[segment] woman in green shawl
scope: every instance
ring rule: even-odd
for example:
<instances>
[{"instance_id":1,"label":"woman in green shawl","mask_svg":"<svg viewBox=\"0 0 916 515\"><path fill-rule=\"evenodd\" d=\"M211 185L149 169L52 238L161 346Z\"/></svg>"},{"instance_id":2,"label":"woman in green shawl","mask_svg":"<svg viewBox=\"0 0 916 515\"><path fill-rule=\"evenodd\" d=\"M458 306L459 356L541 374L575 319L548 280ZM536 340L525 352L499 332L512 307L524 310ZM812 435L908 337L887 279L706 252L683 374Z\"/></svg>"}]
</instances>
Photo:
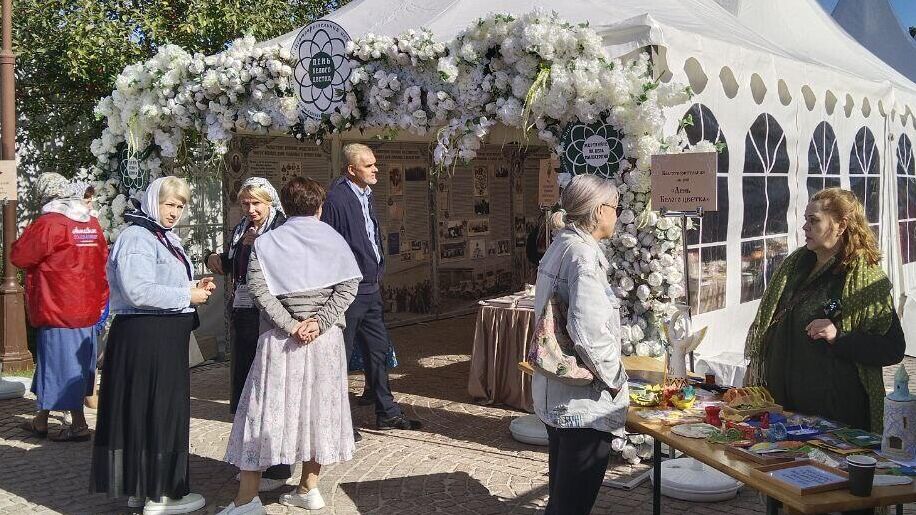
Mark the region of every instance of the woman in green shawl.
<instances>
[{"instance_id":1,"label":"woman in green shawl","mask_svg":"<svg viewBox=\"0 0 916 515\"><path fill-rule=\"evenodd\" d=\"M745 354L750 363L745 383L766 386L779 404L789 411L820 416L854 427L878 433L882 432L884 388L881 368L901 362L905 348L904 336L891 294L891 284L880 266L880 255L875 237L867 223L863 206L850 191L830 187L815 194L805 210L805 245L787 257L772 276L746 340Z\"/></svg>"}]
</instances>

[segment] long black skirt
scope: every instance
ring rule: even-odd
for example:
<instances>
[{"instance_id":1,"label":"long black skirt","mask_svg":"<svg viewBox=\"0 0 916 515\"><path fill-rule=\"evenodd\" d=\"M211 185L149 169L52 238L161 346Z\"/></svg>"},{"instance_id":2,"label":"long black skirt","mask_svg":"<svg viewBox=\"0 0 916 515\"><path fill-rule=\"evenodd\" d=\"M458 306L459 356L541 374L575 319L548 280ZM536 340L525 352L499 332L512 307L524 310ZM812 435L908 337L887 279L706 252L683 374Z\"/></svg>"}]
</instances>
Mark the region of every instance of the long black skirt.
<instances>
[{"instance_id":1,"label":"long black skirt","mask_svg":"<svg viewBox=\"0 0 916 515\"><path fill-rule=\"evenodd\" d=\"M190 378L188 364L188 348L190 334L195 324L195 314L169 315L117 315L111 327L101 379L98 413L91 468L91 491L107 493L111 497L133 496L158 499L162 496L180 498L189 493L189 466Z\"/></svg>"}]
</instances>

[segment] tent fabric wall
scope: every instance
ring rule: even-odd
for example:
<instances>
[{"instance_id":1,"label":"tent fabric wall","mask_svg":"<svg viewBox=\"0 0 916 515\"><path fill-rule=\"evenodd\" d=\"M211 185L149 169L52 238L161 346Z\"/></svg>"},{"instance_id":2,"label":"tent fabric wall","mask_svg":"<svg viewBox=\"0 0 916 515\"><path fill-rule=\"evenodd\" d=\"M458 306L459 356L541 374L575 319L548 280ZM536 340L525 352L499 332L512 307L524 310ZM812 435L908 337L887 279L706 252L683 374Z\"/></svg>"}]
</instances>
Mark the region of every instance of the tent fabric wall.
<instances>
[{"instance_id":1,"label":"tent fabric wall","mask_svg":"<svg viewBox=\"0 0 916 515\"><path fill-rule=\"evenodd\" d=\"M356 38L368 34L397 35L409 28L429 28L439 40L448 41L486 11L520 14L539 8L554 10L571 22L587 22L599 33L610 55L621 56L650 47L660 79L689 83L697 93L693 101L712 112L728 144L728 173L722 178L728 187L728 223L725 240L714 245L725 248L725 278L724 307L697 315L697 322L711 328L700 350L706 355L743 349L743 329L751 325L762 286L756 278L771 273L782 257L803 242L799 234L808 197L808 180L821 172L809 173L809 150L814 132L826 121L835 137L840 184L847 188L880 181L879 198L868 200L881 206L877 223L886 267L910 327L916 325L916 263L902 263L899 234L895 146L901 133L916 141L912 110L916 109L916 85L856 42L813 0L621 0L610 4L593 0L557 4L539 0L491 0L484 6L473 0L435 0L423 3L388 0L357 0L328 16ZM865 128L870 134L880 161L872 176L850 175L850 165L856 137ZM775 216L766 219L761 234L753 234L755 210L762 205ZM678 122L691 105L685 105L669 111L668 130L677 131ZM776 199L789 196L785 205L760 204L760 196L770 194ZM291 44L298 30L265 43ZM771 127L782 136L770 142L765 136ZM752 191L759 184L768 184L766 191ZM760 143L773 147L761 154Z\"/></svg>"}]
</instances>

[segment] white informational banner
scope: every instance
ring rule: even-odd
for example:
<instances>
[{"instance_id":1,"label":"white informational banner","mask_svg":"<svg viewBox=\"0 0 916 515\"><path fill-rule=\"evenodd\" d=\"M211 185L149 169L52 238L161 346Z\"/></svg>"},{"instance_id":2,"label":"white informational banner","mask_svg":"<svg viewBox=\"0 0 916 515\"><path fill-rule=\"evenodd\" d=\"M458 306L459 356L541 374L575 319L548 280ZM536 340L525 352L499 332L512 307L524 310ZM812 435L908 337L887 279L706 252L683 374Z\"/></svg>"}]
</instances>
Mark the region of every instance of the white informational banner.
<instances>
[{"instance_id":1,"label":"white informational banner","mask_svg":"<svg viewBox=\"0 0 916 515\"><path fill-rule=\"evenodd\" d=\"M652 155L651 185L652 191L652 207L657 210L692 212L700 210L708 212L717 210L717 152L697 153L666 154Z\"/></svg>"},{"instance_id":2,"label":"white informational banner","mask_svg":"<svg viewBox=\"0 0 916 515\"><path fill-rule=\"evenodd\" d=\"M17 201L17 187L16 164L16 160L0 160L0 200L9 201Z\"/></svg>"},{"instance_id":3,"label":"white informational banner","mask_svg":"<svg viewBox=\"0 0 916 515\"><path fill-rule=\"evenodd\" d=\"M329 114L345 102L345 84L349 80L352 68L346 53L346 45L351 40L346 31L338 24L325 20L319 20L301 29L291 47L291 53L298 58L294 71L295 91L300 100L300 116L319 120L325 115Z\"/></svg>"}]
</instances>

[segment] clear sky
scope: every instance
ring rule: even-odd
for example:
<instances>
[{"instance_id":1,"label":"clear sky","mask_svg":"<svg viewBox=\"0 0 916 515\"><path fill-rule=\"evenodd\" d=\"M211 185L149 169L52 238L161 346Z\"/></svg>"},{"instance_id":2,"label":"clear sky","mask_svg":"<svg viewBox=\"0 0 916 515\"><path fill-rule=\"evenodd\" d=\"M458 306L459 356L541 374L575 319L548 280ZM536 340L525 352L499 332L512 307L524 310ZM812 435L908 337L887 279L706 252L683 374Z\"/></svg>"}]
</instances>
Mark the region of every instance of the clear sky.
<instances>
[{"instance_id":1,"label":"clear sky","mask_svg":"<svg viewBox=\"0 0 916 515\"><path fill-rule=\"evenodd\" d=\"M905 29L911 26L916 26L916 0L891 0L891 3L895 9L898 17ZM820 3L828 12L831 12L839 0L818 0ZM868 0L859 0L862 1L870 1Z\"/></svg>"}]
</instances>

